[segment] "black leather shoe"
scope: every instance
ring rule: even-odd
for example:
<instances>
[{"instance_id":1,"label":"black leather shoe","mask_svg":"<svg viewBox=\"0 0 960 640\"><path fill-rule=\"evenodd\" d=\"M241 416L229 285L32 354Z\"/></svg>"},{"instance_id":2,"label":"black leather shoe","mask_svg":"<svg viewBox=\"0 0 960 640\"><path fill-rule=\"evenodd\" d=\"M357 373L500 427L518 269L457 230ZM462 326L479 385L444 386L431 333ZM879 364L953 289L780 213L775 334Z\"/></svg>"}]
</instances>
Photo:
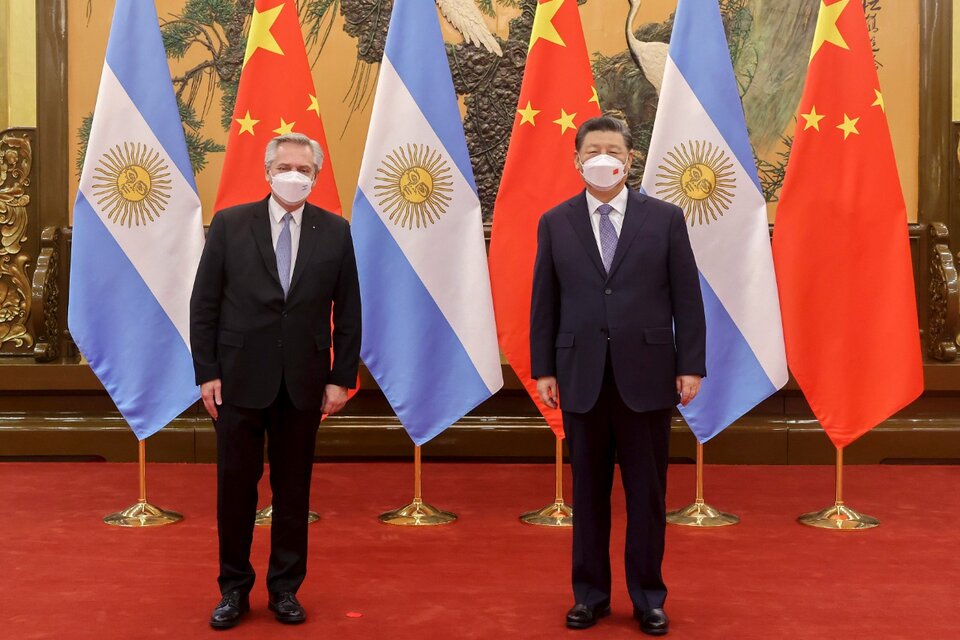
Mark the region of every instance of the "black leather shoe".
<instances>
[{"instance_id":1,"label":"black leather shoe","mask_svg":"<svg viewBox=\"0 0 960 640\"><path fill-rule=\"evenodd\" d=\"M227 629L235 626L239 623L241 616L249 611L249 599L248 594L237 591L232 591L223 595L221 600L213 611L209 622L211 627L218 629Z\"/></svg>"},{"instance_id":2,"label":"black leather shoe","mask_svg":"<svg viewBox=\"0 0 960 640\"><path fill-rule=\"evenodd\" d=\"M567 612L566 619L566 627L573 629L584 629L589 628L595 625L598 619L608 616L611 611L609 604L604 605L592 608L584 604L577 604Z\"/></svg>"},{"instance_id":3,"label":"black leather shoe","mask_svg":"<svg viewBox=\"0 0 960 640\"><path fill-rule=\"evenodd\" d=\"M286 624L298 624L304 622L306 618L306 614L304 609L297 599L293 592L283 592L279 593L269 593L268 608L275 613L276 620Z\"/></svg>"},{"instance_id":4,"label":"black leather shoe","mask_svg":"<svg viewBox=\"0 0 960 640\"><path fill-rule=\"evenodd\" d=\"M666 635L669 629L669 619L663 608L655 608L643 611L635 609L634 616L640 623L641 631L646 634L655 636Z\"/></svg>"}]
</instances>

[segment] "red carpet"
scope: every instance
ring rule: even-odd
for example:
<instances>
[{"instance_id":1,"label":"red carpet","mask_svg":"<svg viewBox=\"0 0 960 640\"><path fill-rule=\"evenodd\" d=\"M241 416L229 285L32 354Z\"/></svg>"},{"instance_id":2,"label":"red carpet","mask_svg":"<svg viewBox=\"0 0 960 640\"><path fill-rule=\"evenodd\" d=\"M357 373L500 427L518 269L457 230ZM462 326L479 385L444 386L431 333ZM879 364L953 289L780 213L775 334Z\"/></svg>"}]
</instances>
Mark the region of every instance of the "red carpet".
<instances>
[{"instance_id":1,"label":"red carpet","mask_svg":"<svg viewBox=\"0 0 960 640\"><path fill-rule=\"evenodd\" d=\"M672 619L671 638L778 638L953 639L960 636L953 616L960 597L960 560L958 556L960 473L959 467L848 467L846 492L850 505L883 520L881 528L864 532L832 532L805 528L793 522L797 514L825 506L833 499L831 467L708 467L706 475L707 501L744 518L740 526L706 532L669 527L665 573L671 593L666 608ZM640 637L624 587L622 565L614 564L613 615L589 631L566 631L562 618L569 605L569 532L520 525L516 515L552 499L552 466L426 463L425 499L461 515L453 526L418 530L380 525L374 516L410 500L412 466L406 463L316 465L312 505L324 518L311 528L310 571L300 595L310 617L303 627L283 628L268 614L261 580L252 597L253 610L241 626L220 635L234 639L293 638L376 639L615 638ZM0 463L0 639L213 638L206 621L217 598L213 466L150 464L148 483L150 501L186 515L180 525L123 531L100 524L101 516L135 502L136 465ZM693 466L675 466L671 468L669 506L678 507L693 498ZM613 547L618 558L623 547L622 494L616 493ZM268 537L263 529L255 537L254 562L261 578L265 574Z\"/></svg>"}]
</instances>

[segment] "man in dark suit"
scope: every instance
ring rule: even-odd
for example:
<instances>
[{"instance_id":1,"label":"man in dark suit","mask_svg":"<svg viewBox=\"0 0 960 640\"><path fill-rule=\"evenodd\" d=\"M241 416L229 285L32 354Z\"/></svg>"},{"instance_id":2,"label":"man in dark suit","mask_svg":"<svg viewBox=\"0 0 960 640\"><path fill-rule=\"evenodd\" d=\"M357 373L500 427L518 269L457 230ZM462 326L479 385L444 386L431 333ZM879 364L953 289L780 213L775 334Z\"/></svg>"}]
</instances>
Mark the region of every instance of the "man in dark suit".
<instances>
[{"instance_id":1,"label":"man in dark suit","mask_svg":"<svg viewBox=\"0 0 960 640\"><path fill-rule=\"evenodd\" d=\"M302 134L289 134L273 139L266 148L266 178L273 192L266 199L217 212L211 223L191 298L191 342L197 380L204 404L216 427L218 459L218 517L221 599L209 622L215 628L234 627L249 608L248 596L256 576L249 559L266 434L273 509L268 577L269 607L282 623L300 623L306 615L295 595L306 574L308 507L316 433L323 414L335 414L345 405L348 388L356 384L361 336L360 290L349 224L342 218L306 202L324 158L319 145Z\"/></svg>"},{"instance_id":2,"label":"man in dark suit","mask_svg":"<svg viewBox=\"0 0 960 640\"><path fill-rule=\"evenodd\" d=\"M577 131L575 162L586 183L586 191L544 214L540 221L532 298L531 329L531 365L541 398L548 406L561 408L574 477L573 586L575 605L566 615L569 628L587 628L610 612L611 579L609 549L611 518L610 499L615 461L619 463L627 504L626 582L642 632L654 635L666 634L670 623L663 609L667 591L661 573L665 531L665 493L671 409L679 401L686 405L696 394L705 371L705 322L697 268L680 208L628 189L625 184L631 161L632 138L626 123L608 116L587 120Z\"/></svg>"}]
</instances>

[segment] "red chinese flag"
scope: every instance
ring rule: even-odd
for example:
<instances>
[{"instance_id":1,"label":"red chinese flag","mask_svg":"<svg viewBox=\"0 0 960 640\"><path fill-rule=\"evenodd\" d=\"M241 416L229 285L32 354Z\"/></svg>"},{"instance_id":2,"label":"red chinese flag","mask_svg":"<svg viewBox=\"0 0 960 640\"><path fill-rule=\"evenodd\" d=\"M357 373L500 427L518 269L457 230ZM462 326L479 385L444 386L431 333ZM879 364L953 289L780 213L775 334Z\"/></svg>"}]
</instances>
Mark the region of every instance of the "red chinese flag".
<instances>
[{"instance_id":1,"label":"red chinese flag","mask_svg":"<svg viewBox=\"0 0 960 640\"><path fill-rule=\"evenodd\" d=\"M798 124L776 218L773 247L782 312L788 364L814 412L836 447L842 448L917 398L924 388L917 315L905 207L862 4L857 0L822 1L804 91L798 112Z\"/></svg>"},{"instance_id":2,"label":"red chinese flag","mask_svg":"<svg viewBox=\"0 0 960 640\"><path fill-rule=\"evenodd\" d=\"M256 0L249 29L233 119L229 133L224 163L215 204L215 210L262 199L269 193L269 186L264 179L264 154L267 143L275 136L286 133L301 133L319 142L324 151L325 159L309 201L339 215L341 209L315 89L307 56L295 0Z\"/></svg>"},{"instance_id":3,"label":"red chinese flag","mask_svg":"<svg viewBox=\"0 0 960 640\"><path fill-rule=\"evenodd\" d=\"M515 122L494 213L489 259L499 342L511 365L550 426L559 437L563 437L561 413L542 404L536 391L536 381L531 378L529 327L533 269L537 245L537 229L540 215L583 189L583 182L574 165L575 137L578 124L601 114L576 0L540 0L536 11Z\"/></svg>"}]
</instances>

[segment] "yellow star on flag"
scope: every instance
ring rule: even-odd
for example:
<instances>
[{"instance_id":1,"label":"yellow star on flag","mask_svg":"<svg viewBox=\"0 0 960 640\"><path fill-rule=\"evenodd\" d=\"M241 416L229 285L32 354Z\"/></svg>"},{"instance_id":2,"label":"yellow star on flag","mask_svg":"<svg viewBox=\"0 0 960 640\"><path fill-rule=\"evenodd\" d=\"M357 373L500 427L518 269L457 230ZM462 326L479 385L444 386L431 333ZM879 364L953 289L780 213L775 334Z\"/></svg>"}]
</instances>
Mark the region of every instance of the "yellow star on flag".
<instances>
[{"instance_id":1,"label":"yellow star on flag","mask_svg":"<svg viewBox=\"0 0 960 640\"><path fill-rule=\"evenodd\" d=\"M844 117L844 122L835 127L844 131L844 141L852 134L860 135L856 125L860 119L859 117L851 119L845 112Z\"/></svg>"},{"instance_id":2,"label":"yellow star on flag","mask_svg":"<svg viewBox=\"0 0 960 640\"><path fill-rule=\"evenodd\" d=\"M279 135L283 135L291 133L296 122L292 122L288 123L282 118L280 120L280 126L276 129L273 130L273 132Z\"/></svg>"},{"instance_id":3,"label":"yellow star on flag","mask_svg":"<svg viewBox=\"0 0 960 640\"><path fill-rule=\"evenodd\" d=\"M310 103L306 110L309 111L314 111L319 118L320 114L320 109L317 97L313 94L309 95Z\"/></svg>"},{"instance_id":4,"label":"yellow star on flag","mask_svg":"<svg viewBox=\"0 0 960 640\"><path fill-rule=\"evenodd\" d=\"M595 86L591 86L592 96L588 103L593 102L591 103L596 103L599 107L599 100L598 93Z\"/></svg>"},{"instance_id":5,"label":"yellow star on flag","mask_svg":"<svg viewBox=\"0 0 960 640\"><path fill-rule=\"evenodd\" d=\"M837 26L837 22L850 0L841 0L828 6L821 0L810 59L812 60L824 43L828 42L846 50L850 50Z\"/></svg>"},{"instance_id":6,"label":"yellow star on flag","mask_svg":"<svg viewBox=\"0 0 960 640\"><path fill-rule=\"evenodd\" d=\"M561 136L569 129L576 129L577 127L574 123L574 119L577 115L576 113L568 114L561 108L561 114L559 119L552 122L561 126Z\"/></svg>"},{"instance_id":7,"label":"yellow star on flag","mask_svg":"<svg viewBox=\"0 0 960 640\"><path fill-rule=\"evenodd\" d=\"M883 96L880 91L875 89L874 91L875 93L876 99L871 106L879 106L885 114L885 104Z\"/></svg>"},{"instance_id":8,"label":"yellow star on flag","mask_svg":"<svg viewBox=\"0 0 960 640\"><path fill-rule=\"evenodd\" d=\"M240 126L240 130L238 135L242 135L244 133L248 133L255 136L254 126L260 122L260 121L251 118L249 109L247 111L245 117L241 119L236 119L236 121Z\"/></svg>"},{"instance_id":9,"label":"yellow star on flag","mask_svg":"<svg viewBox=\"0 0 960 640\"><path fill-rule=\"evenodd\" d=\"M565 47L566 45L552 21L563 4L565 0L548 0L537 5L532 28L528 53L539 40L542 39Z\"/></svg>"},{"instance_id":10,"label":"yellow star on flag","mask_svg":"<svg viewBox=\"0 0 960 640\"><path fill-rule=\"evenodd\" d=\"M535 127L535 116L541 111L533 109L529 100L526 106L524 109L518 109L517 111L521 116L521 120L520 124L529 123Z\"/></svg>"},{"instance_id":11,"label":"yellow star on flag","mask_svg":"<svg viewBox=\"0 0 960 640\"><path fill-rule=\"evenodd\" d=\"M820 132L819 123L825 116L816 112L815 104L813 105L809 113L800 115L807 121L804 127L804 131L810 128L813 128Z\"/></svg>"},{"instance_id":12,"label":"yellow star on flag","mask_svg":"<svg viewBox=\"0 0 960 640\"><path fill-rule=\"evenodd\" d=\"M244 67L255 52L260 48L284 56L284 52L271 32L272 28L285 4L281 4L273 8L262 12L254 8L249 30L243 62Z\"/></svg>"}]
</instances>

